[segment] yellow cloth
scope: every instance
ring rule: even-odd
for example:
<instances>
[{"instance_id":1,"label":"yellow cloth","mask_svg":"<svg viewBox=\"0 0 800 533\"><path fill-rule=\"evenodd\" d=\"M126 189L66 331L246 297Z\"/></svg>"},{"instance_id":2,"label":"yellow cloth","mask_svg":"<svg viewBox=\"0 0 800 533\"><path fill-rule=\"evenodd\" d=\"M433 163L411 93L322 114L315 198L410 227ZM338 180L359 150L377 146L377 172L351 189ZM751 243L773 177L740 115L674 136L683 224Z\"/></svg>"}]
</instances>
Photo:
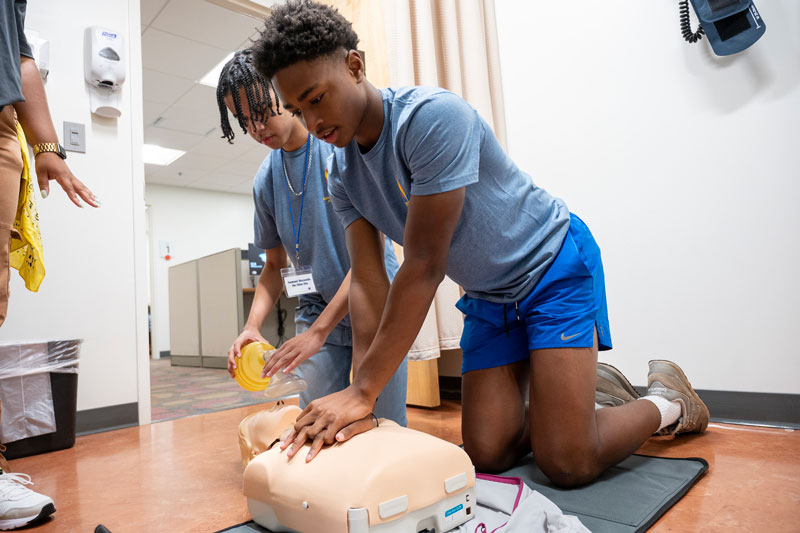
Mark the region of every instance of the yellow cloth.
<instances>
[{"instance_id":1,"label":"yellow cloth","mask_svg":"<svg viewBox=\"0 0 800 533\"><path fill-rule=\"evenodd\" d=\"M19 123L16 123L17 135L21 149L24 167L22 173L16 217L14 223L10 248L10 265L19 271L20 276L25 280L26 288L34 292L38 291L40 285L45 275L45 270L43 262L43 248L39 224L38 212L35 200L34 186L30 170L30 162L25 135Z\"/></svg>"}]
</instances>

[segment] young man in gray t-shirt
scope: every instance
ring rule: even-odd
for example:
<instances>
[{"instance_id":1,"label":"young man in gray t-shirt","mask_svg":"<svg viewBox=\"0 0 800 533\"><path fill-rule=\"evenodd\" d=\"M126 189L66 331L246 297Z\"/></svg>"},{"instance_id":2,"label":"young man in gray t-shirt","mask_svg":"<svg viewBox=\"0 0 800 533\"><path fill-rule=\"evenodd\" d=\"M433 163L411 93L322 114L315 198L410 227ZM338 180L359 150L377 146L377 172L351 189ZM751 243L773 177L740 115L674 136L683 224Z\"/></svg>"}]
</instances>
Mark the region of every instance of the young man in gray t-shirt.
<instances>
[{"instance_id":1,"label":"young man in gray t-shirt","mask_svg":"<svg viewBox=\"0 0 800 533\"><path fill-rule=\"evenodd\" d=\"M341 442L374 426L369 416L376 397L420 329L435 291L446 272L467 292L457 306L466 314L463 337L462 428L464 447L479 471L502 471L533 449L539 467L553 482L567 487L586 483L633 452L655 431L703 432L709 413L676 364L665 361L651 361L648 396L637 402L635 390L619 400L621 405L596 410L597 351L611 348L600 251L585 224L567 210L565 203L535 185L502 150L490 128L463 99L440 89L419 87L378 90L365 79L363 60L356 50L359 41L349 22L331 7L313 2L291 2L273 9L255 49L256 68L274 85L286 109L303 118L310 133L337 147L329 164L331 196L346 232L352 267L350 303L355 350L366 353L350 388L310 404L298 418L294 433L282 444L293 454L310 438L312 458L325 443ZM403 244L405 259L391 287L378 283L380 231ZM524 403L527 390L531 399L529 411Z\"/></svg>"}]
</instances>

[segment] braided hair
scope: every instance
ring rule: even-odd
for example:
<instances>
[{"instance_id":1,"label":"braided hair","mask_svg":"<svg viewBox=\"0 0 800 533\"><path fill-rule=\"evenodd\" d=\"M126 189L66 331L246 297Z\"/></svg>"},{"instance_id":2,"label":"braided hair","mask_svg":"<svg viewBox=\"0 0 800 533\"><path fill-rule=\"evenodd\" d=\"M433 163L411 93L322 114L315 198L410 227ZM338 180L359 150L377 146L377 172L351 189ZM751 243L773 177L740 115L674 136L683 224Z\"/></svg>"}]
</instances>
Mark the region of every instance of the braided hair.
<instances>
[{"instance_id":1,"label":"braided hair","mask_svg":"<svg viewBox=\"0 0 800 533\"><path fill-rule=\"evenodd\" d=\"M239 125L246 135L248 128L247 119L242 115L240 89L244 90L250 112L249 121L266 123L269 117L280 113L280 104L277 94L271 84L256 71L253 64L253 52L250 48L236 52L231 60L227 62L221 71L217 87L217 98L220 114L220 124L222 131L222 138L226 138L230 144L235 136L229 121L227 108L224 101L225 95L230 93L233 101L236 116ZM271 93L274 94L275 104L273 109Z\"/></svg>"},{"instance_id":2,"label":"braided hair","mask_svg":"<svg viewBox=\"0 0 800 533\"><path fill-rule=\"evenodd\" d=\"M291 0L285 4L273 8L257 41L253 47L255 67L266 79L270 79L280 70L301 61L314 59L332 54L341 49L356 50L359 40L350 23L335 8L308 0Z\"/></svg>"}]
</instances>

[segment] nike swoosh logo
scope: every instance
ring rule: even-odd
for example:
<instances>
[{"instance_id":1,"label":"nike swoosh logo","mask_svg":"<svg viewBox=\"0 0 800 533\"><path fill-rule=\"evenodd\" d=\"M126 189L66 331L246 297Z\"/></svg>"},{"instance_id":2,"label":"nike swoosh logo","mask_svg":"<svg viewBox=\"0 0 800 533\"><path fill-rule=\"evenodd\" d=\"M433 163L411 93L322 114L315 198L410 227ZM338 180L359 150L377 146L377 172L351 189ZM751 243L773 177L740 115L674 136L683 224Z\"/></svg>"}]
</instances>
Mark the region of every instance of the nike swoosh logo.
<instances>
[{"instance_id":1,"label":"nike swoosh logo","mask_svg":"<svg viewBox=\"0 0 800 533\"><path fill-rule=\"evenodd\" d=\"M582 333L579 333L568 336L565 336L565 335L563 332L560 337L562 341L566 341L571 340L571 339L576 337Z\"/></svg>"}]
</instances>

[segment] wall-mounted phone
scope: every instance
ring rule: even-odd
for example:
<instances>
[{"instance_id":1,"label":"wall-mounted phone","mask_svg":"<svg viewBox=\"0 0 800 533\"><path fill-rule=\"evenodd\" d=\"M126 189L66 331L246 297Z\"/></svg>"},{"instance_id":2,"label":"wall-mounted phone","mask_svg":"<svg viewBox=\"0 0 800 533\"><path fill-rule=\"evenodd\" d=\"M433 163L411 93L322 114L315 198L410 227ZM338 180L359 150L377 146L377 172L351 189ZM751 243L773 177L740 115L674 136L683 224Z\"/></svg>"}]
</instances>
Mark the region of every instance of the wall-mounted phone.
<instances>
[{"instance_id":1,"label":"wall-mounted phone","mask_svg":"<svg viewBox=\"0 0 800 533\"><path fill-rule=\"evenodd\" d=\"M681 0L679 4L680 18L680 25L683 37L688 42L692 43L696 42L706 35L714 53L720 56L731 55L742 51L756 42L765 32L765 24L754 4L751 0L690 0L699 21L698 29L694 32L691 28L689 16L689 0Z\"/></svg>"}]
</instances>

